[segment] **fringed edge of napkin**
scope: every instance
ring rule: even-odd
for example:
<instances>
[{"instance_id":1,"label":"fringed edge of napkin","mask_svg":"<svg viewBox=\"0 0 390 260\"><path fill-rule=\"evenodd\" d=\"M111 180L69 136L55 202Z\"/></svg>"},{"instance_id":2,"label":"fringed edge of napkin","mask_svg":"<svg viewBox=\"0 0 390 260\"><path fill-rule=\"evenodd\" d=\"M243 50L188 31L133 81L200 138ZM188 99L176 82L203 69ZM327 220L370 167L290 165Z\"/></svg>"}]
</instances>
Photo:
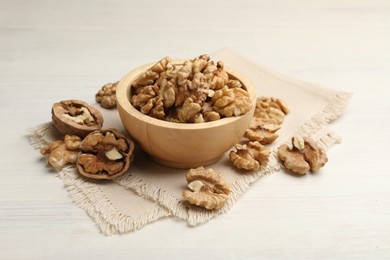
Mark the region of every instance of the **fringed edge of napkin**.
<instances>
[{"instance_id":1,"label":"fringed edge of napkin","mask_svg":"<svg viewBox=\"0 0 390 260\"><path fill-rule=\"evenodd\" d=\"M186 220L189 225L193 226L204 223L219 214L227 212L250 185L261 177L278 171L281 167L277 155L277 148L274 148L271 152L267 166L254 173L242 174L238 180L231 184L231 192L225 206L218 210L210 211L189 206L180 198L175 197L159 187L150 183L146 183L141 179L134 176L128 176L117 181L121 185L134 191L139 195L157 202L169 211L175 216L180 218ZM292 135L298 134L304 136L312 136L326 149L337 143L341 143L341 138L335 133L324 127L332 121L338 118L347 105L352 93L337 92L334 96L323 110L323 111L314 116L299 127L296 133ZM292 139L290 137L284 142L288 142Z\"/></svg>"},{"instance_id":2,"label":"fringed edge of napkin","mask_svg":"<svg viewBox=\"0 0 390 260\"><path fill-rule=\"evenodd\" d=\"M149 223L157 220L162 217L169 216L169 213L163 208L159 207L155 210L147 213L136 218L131 218L120 213L99 188L99 187L92 182L85 181L78 175L74 166L67 166L58 171L58 176L63 182L73 201L91 217L104 235L111 235L125 233L137 230ZM56 131L51 123L46 123L29 130L29 141L36 150L59 138L59 135L55 135Z\"/></svg>"}]
</instances>

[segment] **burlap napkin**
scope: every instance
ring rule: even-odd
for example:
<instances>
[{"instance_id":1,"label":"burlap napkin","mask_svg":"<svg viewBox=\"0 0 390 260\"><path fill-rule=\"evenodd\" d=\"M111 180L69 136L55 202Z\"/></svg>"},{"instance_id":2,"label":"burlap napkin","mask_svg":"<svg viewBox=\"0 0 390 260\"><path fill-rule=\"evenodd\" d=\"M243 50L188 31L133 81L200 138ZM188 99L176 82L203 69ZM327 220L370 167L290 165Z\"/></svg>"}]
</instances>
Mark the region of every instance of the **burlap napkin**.
<instances>
[{"instance_id":1,"label":"burlap napkin","mask_svg":"<svg viewBox=\"0 0 390 260\"><path fill-rule=\"evenodd\" d=\"M97 182L85 179L79 175L74 167L70 166L60 171L59 175L76 204L84 209L106 235L129 232L139 228L162 217L173 216L186 220L190 225L196 225L205 222L211 218L228 210L238 199L243 192L255 181L262 176L274 172L280 168L276 155L276 148L287 141L295 134L314 137L325 149L341 140L336 134L325 127L329 123L341 114L348 101L350 94L332 90L286 76L247 60L230 50L226 49L212 55L212 60L223 60L226 65L239 71L249 79L256 88L257 96L270 96L282 99L289 107L290 111L278 132L279 138L269 146L272 152L267 166L254 173L244 173L234 168L228 160L228 152L217 162L209 166L215 170L224 173L231 186L232 191L225 206L219 210L209 211L185 203L182 198L182 192L186 187L185 175L187 171L161 166L150 160L144 152L136 149L135 159L127 174L122 178L112 182ZM32 129L31 143L37 148L58 138L58 134L50 122ZM105 120L104 128L113 127L125 132L116 110L107 110L100 108Z\"/></svg>"}]
</instances>

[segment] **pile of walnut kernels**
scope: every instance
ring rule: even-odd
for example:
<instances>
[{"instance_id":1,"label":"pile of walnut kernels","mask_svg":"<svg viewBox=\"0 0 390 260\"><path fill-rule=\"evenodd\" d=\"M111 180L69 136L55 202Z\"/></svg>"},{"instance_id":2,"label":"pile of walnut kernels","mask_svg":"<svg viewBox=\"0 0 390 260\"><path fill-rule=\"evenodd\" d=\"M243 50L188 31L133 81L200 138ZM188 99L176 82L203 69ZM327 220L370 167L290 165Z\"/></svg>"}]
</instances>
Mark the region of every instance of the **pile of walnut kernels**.
<instances>
[{"instance_id":1,"label":"pile of walnut kernels","mask_svg":"<svg viewBox=\"0 0 390 260\"><path fill-rule=\"evenodd\" d=\"M216 63L210 60L209 55L202 55L192 60L187 60L182 64L173 64L170 57L165 57L139 76L132 84L132 90L131 101L132 105L144 114L160 119L173 122L190 123L198 123L214 121L224 117L238 116L247 113L250 109L252 105L251 100L248 93L240 81L233 78L225 71L223 62L219 61Z\"/></svg>"},{"instance_id":2,"label":"pile of walnut kernels","mask_svg":"<svg viewBox=\"0 0 390 260\"><path fill-rule=\"evenodd\" d=\"M213 121L226 117L242 115L249 111L252 105L249 95L240 81L233 78L226 72L222 62L213 63L208 55L202 55L194 59L186 61L181 65L174 65L169 57L162 59L138 77L132 85L131 104L143 113L156 118L173 122L190 123L197 123ZM133 159L134 145L132 141L114 129L101 130L103 118L99 111L85 102L76 100L66 100L54 104L52 108L52 120L55 126L64 136L64 140L57 140L41 148L41 153L47 156L48 164L59 170L67 164L75 164L81 175L93 179L115 179L126 173ZM289 109L280 99L269 97L261 97L256 99L256 108L251 122L240 143L235 145L235 150L229 152L229 159L234 166L244 172L254 172L267 165L270 152L267 146L278 138L277 132L280 128ZM210 168L199 167L188 171L186 177L189 189L183 192L183 198L191 204L211 210L223 207L228 199L230 187L222 173L218 173ZM278 157L285 167L295 173L304 174L310 171L315 171L324 166L327 161L326 153L311 138L295 136L290 144L284 144L278 148ZM117 82L104 85L95 96L97 102L103 107L109 109L116 107L115 95Z\"/></svg>"}]
</instances>

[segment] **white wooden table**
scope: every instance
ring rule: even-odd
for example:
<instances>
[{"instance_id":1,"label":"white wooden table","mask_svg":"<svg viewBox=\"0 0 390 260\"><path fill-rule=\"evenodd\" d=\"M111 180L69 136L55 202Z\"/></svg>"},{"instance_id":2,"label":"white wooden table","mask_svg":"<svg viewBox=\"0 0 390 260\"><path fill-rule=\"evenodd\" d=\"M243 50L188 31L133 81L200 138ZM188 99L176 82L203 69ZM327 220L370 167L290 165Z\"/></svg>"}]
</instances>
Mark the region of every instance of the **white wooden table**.
<instances>
[{"instance_id":1,"label":"white wooden table","mask_svg":"<svg viewBox=\"0 0 390 260\"><path fill-rule=\"evenodd\" d=\"M0 161L0 259L60 259L64 258L87 259L101 258L130 259L156 258L161 259L219 259L270 258L295 259L390 258L390 136L390 2L386 0L260 1L180 1L176 0L162 1L90 1L0 0L0 128L1 138ZM299 178L282 172L262 178L249 189L230 212L196 228L189 228L184 222L169 218L154 223L134 233L111 237L103 236L85 212L73 204L61 181L44 169L41 157L29 144L26 137L28 128L49 120L51 104L59 100L76 98L92 102L96 91L104 83L118 79L130 69L168 55L179 58L214 52L224 47L231 48L252 60L291 75L355 94L343 116L331 125L343 138L343 143L332 148L328 153L330 160L320 174L311 174Z\"/></svg>"}]
</instances>

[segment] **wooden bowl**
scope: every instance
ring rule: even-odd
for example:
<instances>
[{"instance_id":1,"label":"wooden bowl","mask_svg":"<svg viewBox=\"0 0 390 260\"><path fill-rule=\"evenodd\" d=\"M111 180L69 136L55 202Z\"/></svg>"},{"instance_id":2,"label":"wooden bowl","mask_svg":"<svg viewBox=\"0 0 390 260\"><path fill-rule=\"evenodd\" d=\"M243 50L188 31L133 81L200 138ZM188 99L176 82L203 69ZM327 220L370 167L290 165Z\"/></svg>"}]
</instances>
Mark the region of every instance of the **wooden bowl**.
<instances>
[{"instance_id":1,"label":"wooden bowl","mask_svg":"<svg viewBox=\"0 0 390 260\"><path fill-rule=\"evenodd\" d=\"M131 71L122 78L118 84L116 92L117 106L122 123L128 132L144 151L149 154L154 161L165 166L176 168L192 168L200 166L205 166L217 161L222 155L238 142L248 127L254 112L256 100L256 95L254 87L248 80L229 68L225 68L230 77L240 80L247 90L251 98L253 104L251 110L243 115L235 117L230 117L210 122L200 123L179 123L160 120L149 116L142 113L132 106L130 102L131 90L131 84L140 74L156 63L152 63L137 68ZM182 64L184 60L174 60L172 64Z\"/></svg>"}]
</instances>

